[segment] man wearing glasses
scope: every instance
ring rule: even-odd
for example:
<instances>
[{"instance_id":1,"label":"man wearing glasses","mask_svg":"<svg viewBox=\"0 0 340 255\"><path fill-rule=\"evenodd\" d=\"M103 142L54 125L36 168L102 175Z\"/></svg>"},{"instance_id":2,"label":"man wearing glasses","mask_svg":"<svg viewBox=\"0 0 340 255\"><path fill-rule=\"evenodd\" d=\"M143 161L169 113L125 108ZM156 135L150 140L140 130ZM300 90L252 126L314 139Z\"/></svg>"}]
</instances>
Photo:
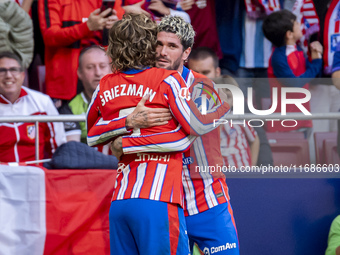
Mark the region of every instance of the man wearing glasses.
<instances>
[{"instance_id":1,"label":"man wearing glasses","mask_svg":"<svg viewBox=\"0 0 340 255\"><path fill-rule=\"evenodd\" d=\"M48 96L41 93L22 86L25 76L21 60L18 56L13 53L3 51L0 55L0 116L33 115L59 115L51 100ZM22 123L0 123L0 162L23 162L35 160L35 144L36 132L34 123ZM50 157L57 147L66 141L65 133L63 123L39 123L39 160L45 157Z\"/></svg>"}]
</instances>

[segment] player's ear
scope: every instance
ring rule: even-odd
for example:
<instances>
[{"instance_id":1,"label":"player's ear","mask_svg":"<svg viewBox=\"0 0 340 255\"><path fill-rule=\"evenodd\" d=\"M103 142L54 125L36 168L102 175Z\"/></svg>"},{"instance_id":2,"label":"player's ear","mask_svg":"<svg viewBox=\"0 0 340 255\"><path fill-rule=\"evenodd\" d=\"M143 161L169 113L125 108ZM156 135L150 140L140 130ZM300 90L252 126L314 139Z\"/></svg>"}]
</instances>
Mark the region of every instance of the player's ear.
<instances>
[{"instance_id":1,"label":"player's ear","mask_svg":"<svg viewBox=\"0 0 340 255\"><path fill-rule=\"evenodd\" d=\"M216 69L216 77L220 77L221 75L221 69L222 68L218 67Z\"/></svg>"},{"instance_id":2,"label":"player's ear","mask_svg":"<svg viewBox=\"0 0 340 255\"><path fill-rule=\"evenodd\" d=\"M185 50L184 51L182 55L182 59L183 61L187 60L191 52L191 47L189 47Z\"/></svg>"}]
</instances>

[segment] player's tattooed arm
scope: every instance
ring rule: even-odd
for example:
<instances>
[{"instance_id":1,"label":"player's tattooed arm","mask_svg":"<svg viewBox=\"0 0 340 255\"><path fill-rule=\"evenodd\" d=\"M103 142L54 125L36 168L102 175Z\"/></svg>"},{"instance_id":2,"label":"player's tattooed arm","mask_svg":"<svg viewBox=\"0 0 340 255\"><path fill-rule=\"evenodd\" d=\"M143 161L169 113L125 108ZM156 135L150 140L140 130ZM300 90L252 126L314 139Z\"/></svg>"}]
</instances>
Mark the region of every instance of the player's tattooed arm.
<instances>
[{"instance_id":1,"label":"player's tattooed arm","mask_svg":"<svg viewBox=\"0 0 340 255\"><path fill-rule=\"evenodd\" d=\"M172 115L169 109L167 108L150 108L145 106L145 102L148 100L149 96L148 94L147 96L143 97L139 103L137 105L133 112L127 116L126 121L126 129L141 128L146 128L154 126L159 126L164 125L168 123L168 121L172 119Z\"/></svg>"},{"instance_id":2,"label":"player's tattooed arm","mask_svg":"<svg viewBox=\"0 0 340 255\"><path fill-rule=\"evenodd\" d=\"M122 136L119 137L112 142L110 147L112 152L112 156L113 155L119 160L123 153L122 142Z\"/></svg>"}]
</instances>

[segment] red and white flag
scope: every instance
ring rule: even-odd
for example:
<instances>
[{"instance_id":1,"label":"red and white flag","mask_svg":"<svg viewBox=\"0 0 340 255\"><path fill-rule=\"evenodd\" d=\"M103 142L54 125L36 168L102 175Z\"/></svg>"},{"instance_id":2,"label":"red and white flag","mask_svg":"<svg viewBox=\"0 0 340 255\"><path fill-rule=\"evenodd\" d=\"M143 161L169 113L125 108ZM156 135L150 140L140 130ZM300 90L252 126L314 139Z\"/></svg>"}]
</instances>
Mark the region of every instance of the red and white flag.
<instances>
[{"instance_id":1,"label":"red and white flag","mask_svg":"<svg viewBox=\"0 0 340 255\"><path fill-rule=\"evenodd\" d=\"M294 5L293 8L292 12L297 16L297 21L300 22L303 36L300 40L299 45L301 46L305 53L307 53L308 49L308 45L309 39L311 35L320 31L319 20L318 16L316 12L314 4L312 0L297 0Z\"/></svg>"},{"instance_id":2,"label":"red and white flag","mask_svg":"<svg viewBox=\"0 0 340 255\"><path fill-rule=\"evenodd\" d=\"M91 254L110 254L109 239L109 222L108 215L116 172L112 170L48 170L37 167L20 166L15 167L0 165L0 243L0 254L40 255Z\"/></svg>"},{"instance_id":3,"label":"red and white flag","mask_svg":"<svg viewBox=\"0 0 340 255\"><path fill-rule=\"evenodd\" d=\"M262 18L267 15L268 15L273 12L276 11L280 10L280 1L278 0L245 0L246 11L248 17L256 19L258 18Z\"/></svg>"}]
</instances>

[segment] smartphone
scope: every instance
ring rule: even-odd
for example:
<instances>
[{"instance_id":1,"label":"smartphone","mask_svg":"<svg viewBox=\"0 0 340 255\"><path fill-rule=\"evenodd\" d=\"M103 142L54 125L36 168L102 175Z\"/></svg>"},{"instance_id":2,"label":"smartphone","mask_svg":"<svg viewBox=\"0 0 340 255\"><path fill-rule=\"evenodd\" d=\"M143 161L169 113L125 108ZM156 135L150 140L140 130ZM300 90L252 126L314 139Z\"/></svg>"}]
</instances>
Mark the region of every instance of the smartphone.
<instances>
[{"instance_id":1,"label":"smartphone","mask_svg":"<svg viewBox=\"0 0 340 255\"><path fill-rule=\"evenodd\" d=\"M109 8L113 9L114 8L115 0L104 0L102 1L101 12L102 12ZM108 17L112 15L112 11L107 15L105 16Z\"/></svg>"}]
</instances>

